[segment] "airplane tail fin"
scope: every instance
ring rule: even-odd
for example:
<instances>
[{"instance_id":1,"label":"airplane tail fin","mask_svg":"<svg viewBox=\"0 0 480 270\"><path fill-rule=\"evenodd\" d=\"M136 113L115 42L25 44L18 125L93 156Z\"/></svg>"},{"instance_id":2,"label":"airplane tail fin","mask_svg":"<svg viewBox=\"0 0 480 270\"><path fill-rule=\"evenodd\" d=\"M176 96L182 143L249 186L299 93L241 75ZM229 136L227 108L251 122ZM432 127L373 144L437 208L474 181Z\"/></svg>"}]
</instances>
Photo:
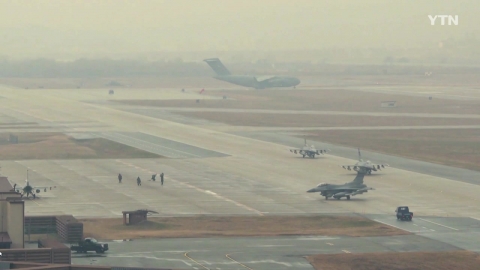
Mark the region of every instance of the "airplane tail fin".
<instances>
[{"instance_id":1,"label":"airplane tail fin","mask_svg":"<svg viewBox=\"0 0 480 270\"><path fill-rule=\"evenodd\" d=\"M218 58L212 58L208 59L203 60L215 71L217 75L222 76L231 75L230 71L228 70Z\"/></svg>"},{"instance_id":2,"label":"airplane tail fin","mask_svg":"<svg viewBox=\"0 0 480 270\"><path fill-rule=\"evenodd\" d=\"M353 181L355 183L357 183L362 184L363 182L363 180L365 175L366 174L362 173L359 172Z\"/></svg>"}]
</instances>

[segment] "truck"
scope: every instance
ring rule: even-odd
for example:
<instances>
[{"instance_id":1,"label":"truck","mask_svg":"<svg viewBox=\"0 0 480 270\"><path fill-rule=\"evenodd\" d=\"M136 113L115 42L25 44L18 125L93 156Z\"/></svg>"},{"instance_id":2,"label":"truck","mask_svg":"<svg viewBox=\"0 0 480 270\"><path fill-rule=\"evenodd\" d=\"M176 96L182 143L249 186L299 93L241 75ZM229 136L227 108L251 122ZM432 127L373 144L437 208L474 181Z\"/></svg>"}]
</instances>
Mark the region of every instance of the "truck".
<instances>
[{"instance_id":1,"label":"truck","mask_svg":"<svg viewBox=\"0 0 480 270\"><path fill-rule=\"evenodd\" d=\"M396 212L395 210L396 214L397 220L404 220L411 221L413 217L413 212L410 212L408 206L399 206L398 208L397 206Z\"/></svg>"},{"instance_id":2,"label":"truck","mask_svg":"<svg viewBox=\"0 0 480 270\"><path fill-rule=\"evenodd\" d=\"M92 238L86 238L83 240L78 242L78 245L73 245L70 247L71 251L75 251L79 253L86 253L89 251L94 251L97 253L103 253L109 249L108 244L103 244L98 242L96 239Z\"/></svg>"}]
</instances>

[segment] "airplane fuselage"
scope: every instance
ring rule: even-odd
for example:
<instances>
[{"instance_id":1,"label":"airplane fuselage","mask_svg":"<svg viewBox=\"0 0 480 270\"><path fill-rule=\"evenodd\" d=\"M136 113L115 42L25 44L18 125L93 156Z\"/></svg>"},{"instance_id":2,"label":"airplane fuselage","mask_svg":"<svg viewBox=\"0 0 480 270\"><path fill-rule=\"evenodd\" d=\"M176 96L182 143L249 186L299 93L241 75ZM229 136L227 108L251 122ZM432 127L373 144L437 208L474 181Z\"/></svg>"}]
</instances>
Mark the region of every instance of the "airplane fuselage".
<instances>
[{"instance_id":1,"label":"airplane fuselage","mask_svg":"<svg viewBox=\"0 0 480 270\"><path fill-rule=\"evenodd\" d=\"M214 78L220 80L225 81L230 83L247 87L252 87L256 89L261 89L277 87L294 87L300 83L300 80L294 77L282 76L275 76L272 78L264 81L260 80L260 82L257 77L248 75L224 75L222 76L214 76Z\"/></svg>"}]
</instances>

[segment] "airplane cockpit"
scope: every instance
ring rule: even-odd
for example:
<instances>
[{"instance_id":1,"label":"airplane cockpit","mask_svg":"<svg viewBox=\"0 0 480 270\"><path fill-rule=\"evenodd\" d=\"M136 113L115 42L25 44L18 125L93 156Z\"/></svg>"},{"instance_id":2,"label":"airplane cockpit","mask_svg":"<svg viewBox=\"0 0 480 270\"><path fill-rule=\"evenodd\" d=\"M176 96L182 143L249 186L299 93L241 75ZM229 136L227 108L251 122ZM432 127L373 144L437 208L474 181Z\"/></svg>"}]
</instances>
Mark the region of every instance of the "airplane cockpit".
<instances>
[{"instance_id":1,"label":"airplane cockpit","mask_svg":"<svg viewBox=\"0 0 480 270\"><path fill-rule=\"evenodd\" d=\"M321 183L317 185L317 187L321 187L326 186L329 184L327 183Z\"/></svg>"}]
</instances>

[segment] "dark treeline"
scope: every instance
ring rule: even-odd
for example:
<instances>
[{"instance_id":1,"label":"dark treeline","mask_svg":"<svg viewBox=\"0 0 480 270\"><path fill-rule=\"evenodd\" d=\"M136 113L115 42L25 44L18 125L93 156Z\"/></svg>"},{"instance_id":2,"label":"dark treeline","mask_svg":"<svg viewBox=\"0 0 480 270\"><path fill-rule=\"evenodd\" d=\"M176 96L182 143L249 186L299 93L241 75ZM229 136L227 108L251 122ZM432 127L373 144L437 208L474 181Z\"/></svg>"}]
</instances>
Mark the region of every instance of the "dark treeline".
<instances>
[{"instance_id":1,"label":"dark treeline","mask_svg":"<svg viewBox=\"0 0 480 270\"><path fill-rule=\"evenodd\" d=\"M81 59L69 62L63 62L47 59L34 59L36 60L14 61L10 61L6 60L0 61L0 77L55 77L59 78L66 77L111 77L118 76L122 77L139 76L207 76L213 73L204 63L190 63L178 61L167 62L159 61L149 62L145 61L131 60L90 59Z\"/></svg>"},{"instance_id":2,"label":"dark treeline","mask_svg":"<svg viewBox=\"0 0 480 270\"><path fill-rule=\"evenodd\" d=\"M211 76L215 74L205 62L185 62L180 59L169 61L121 60L101 59L81 59L69 62L64 62L47 59L40 59L19 61L5 60L0 60L0 77L5 78L65 78L120 77L146 77L151 76L158 77L162 76L167 77ZM233 74L280 75L284 74L297 75L359 75L421 75L427 72L434 72L438 74L480 73L480 67L445 65L426 65L409 63L407 58L396 59L388 57L380 64L337 64L322 62L313 63L308 61L289 63L277 63L264 60L250 62L224 63Z\"/></svg>"}]
</instances>

